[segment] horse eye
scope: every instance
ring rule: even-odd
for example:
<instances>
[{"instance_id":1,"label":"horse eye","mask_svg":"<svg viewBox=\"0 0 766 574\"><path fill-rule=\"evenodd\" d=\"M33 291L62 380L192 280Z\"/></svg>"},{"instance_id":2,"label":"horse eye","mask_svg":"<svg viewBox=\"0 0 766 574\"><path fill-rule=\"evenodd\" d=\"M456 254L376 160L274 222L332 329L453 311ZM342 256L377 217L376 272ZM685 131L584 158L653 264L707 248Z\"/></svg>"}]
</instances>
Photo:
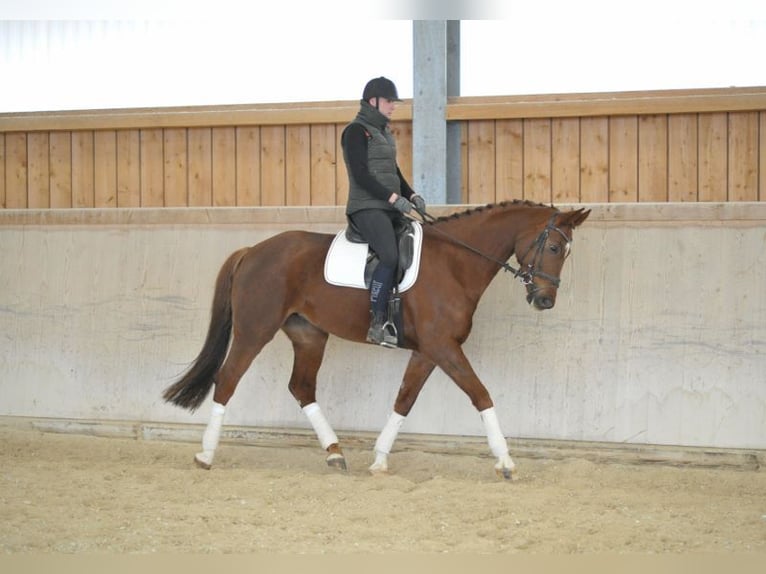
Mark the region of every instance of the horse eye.
<instances>
[{"instance_id":1,"label":"horse eye","mask_svg":"<svg viewBox=\"0 0 766 574\"><path fill-rule=\"evenodd\" d=\"M555 255L559 254L561 251L560 245L556 244L551 244L549 247L550 252Z\"/></svg>"}]
</instances>

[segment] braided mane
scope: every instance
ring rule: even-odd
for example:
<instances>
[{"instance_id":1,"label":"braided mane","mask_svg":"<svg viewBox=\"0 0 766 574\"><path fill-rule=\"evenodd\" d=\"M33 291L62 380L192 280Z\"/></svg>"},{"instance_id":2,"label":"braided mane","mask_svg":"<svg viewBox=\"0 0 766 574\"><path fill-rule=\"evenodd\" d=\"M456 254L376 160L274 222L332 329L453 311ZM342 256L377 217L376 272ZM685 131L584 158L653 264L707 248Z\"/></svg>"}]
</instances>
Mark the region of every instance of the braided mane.
<instances>
[{"instance_id":1,"label":"braided mane","mask_svg":"<svg viewBox=\"0 0 766 574\"><path fill-rule=\"evenodd\" d=\"M500 207L501 208L509 206L544 207L550 207L555 209L552 204L551 206L529 200L513 199L515 200L507 200L497 203L491 203L481 206L469 208L463 211L446 216L441 216L426 224L438 224L446 221L450 221L471 216L475 214Z\"/></svg>"}]
</instances>

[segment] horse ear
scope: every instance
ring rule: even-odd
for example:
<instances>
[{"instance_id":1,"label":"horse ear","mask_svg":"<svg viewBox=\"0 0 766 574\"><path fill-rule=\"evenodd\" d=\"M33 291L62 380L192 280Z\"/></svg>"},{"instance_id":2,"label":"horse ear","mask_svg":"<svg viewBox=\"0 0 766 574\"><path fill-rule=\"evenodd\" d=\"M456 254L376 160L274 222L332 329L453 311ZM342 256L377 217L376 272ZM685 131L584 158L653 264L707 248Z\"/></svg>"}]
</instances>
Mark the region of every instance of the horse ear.
<instances>
[{"instance_id":1,"label":"horse ear","mask_svg":"<svg viewBox=\"0 0 766 574\"><path fill-rule=\"evenodd\" d=\"M568 225L574 228L583 223L592 211L589 209L581 208L579 209L563 213L559 221L559 225Z\"/></svg>"}]
</instances>

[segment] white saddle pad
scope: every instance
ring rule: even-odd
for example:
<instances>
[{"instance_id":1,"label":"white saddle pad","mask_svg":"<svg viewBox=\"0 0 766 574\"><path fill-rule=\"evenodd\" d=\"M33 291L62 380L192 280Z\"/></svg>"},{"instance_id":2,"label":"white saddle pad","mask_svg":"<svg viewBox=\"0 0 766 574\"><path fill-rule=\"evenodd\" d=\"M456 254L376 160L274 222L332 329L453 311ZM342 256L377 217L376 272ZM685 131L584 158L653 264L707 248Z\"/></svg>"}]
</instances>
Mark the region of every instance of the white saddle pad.
<instances>
[{"instance_id":1,"label":"white saddle pad","mask_svg":"<svg viewBox=\"0 0 766 574\"><path fill-rule=\"evenodd\" d=\"M324 271L325 280L332 285L365 289L364 278L364 273L368 251L368 243L352 243L345 238L345 229L337 233L330 247L325 260ZM419 270L422 242L422 228L419 222L413 221L413 263L406 271L398 288L399 292L403 292L410 288L415 283Z\"/></svg>"}]
</instances>

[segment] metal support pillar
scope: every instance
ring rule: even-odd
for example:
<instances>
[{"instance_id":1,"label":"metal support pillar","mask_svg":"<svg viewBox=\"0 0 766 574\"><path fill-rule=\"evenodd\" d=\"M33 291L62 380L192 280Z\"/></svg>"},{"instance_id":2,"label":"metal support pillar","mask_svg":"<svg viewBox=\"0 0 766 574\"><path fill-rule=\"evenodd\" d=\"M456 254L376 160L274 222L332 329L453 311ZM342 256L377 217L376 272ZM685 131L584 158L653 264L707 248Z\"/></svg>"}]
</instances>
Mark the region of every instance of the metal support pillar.
<instances>
[{"instance_id":1,"label":"metal support pillar","mask_svg":"<svg viewBox=\"0 0 766 574\"><path fill-rule=\"evenodd\" d=\"M413 122L413 188L431 204L460 203L460 138L459 127L448 126L445 115L448 96L459 95L459 21L435 20L415 20L413 24L414 75Z\"/></svg>"}]
</instances>

